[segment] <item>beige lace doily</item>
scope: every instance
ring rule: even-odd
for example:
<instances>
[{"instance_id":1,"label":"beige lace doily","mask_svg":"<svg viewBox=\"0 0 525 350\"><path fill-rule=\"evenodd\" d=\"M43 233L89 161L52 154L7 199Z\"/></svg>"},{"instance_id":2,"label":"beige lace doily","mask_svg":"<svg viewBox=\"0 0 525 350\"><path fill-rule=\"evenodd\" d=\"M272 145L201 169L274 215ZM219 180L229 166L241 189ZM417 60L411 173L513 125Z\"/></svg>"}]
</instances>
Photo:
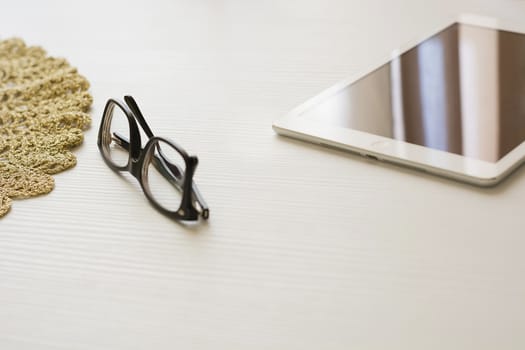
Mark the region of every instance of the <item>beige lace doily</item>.
<instances>
[{"instance_id":1,"label":"beige lace doily","mask_svg":"<svg viewBox=\"0 0 525 350\"><path fill-rule=\"evenodd\" d=\"M90 124L90 117L87 113L92 102L92 96L88 93L89 83L65 59L50 57L41 47L29 47L20 39L0 40L0 218L9 211L12 199L32 197L50 192L54 186L54 181L51 175L72 167L76 164L76 157L69 151L83 141L83 132Z\"/></svg>"}]
</instances>

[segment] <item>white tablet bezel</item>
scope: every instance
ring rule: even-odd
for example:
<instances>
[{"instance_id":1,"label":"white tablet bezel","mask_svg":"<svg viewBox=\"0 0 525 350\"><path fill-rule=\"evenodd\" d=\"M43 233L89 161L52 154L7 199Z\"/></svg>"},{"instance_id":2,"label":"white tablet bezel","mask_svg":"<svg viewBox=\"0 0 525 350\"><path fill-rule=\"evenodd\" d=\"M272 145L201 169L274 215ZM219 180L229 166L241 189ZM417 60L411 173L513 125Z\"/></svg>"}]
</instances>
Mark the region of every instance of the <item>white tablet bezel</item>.
<instances>
[{"instance_id":1,"label":"white tablet bezel","mask_svg":"<svg viewBox=\"0 0 525 350\"><path fill-rule=\"evenodd\" d=\"M525 160L525 142L523 142L497 162L493 163L433 149L356 130L341 127L326 125L318 121L308 119L301 116L303 112L316 105L322 100L336 93L383 65L391 61L392 56L382 62L339 83L297 107L281 119L274 122L272 127L279 134L358 153L371 158L388 161L416 168L450 178L482 186L488 186L496 184ZM462 15L441 28L437 29L406 45L401 50L397 50L393 57L398 56L405 52L454 23L459 23L475 25L502 30L525 33L525 23L513 23L496 18L491 18L474 15Z\"/></svg>"}]
</instances>

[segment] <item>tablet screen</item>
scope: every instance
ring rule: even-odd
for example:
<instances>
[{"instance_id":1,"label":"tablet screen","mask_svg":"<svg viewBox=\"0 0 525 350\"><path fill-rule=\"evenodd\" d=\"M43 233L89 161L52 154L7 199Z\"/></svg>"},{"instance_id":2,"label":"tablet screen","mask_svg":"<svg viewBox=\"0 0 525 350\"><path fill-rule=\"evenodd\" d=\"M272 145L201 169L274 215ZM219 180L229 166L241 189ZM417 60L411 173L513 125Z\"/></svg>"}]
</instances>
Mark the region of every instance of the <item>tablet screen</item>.
<instances>
[{"instance_id":1,"label":"tablet screen","mask_svg":"<svg viewBox=\"0 0 525 350\"><path fill-rule=\"evenodd\" d=\"M525 140L525 35L511 32L457 23L435 35L335 94L325 99L304 113L303 117L316 120L336 126L358 130L468 157L490 162L496 162Z\"/></svg>"}]
</instances>

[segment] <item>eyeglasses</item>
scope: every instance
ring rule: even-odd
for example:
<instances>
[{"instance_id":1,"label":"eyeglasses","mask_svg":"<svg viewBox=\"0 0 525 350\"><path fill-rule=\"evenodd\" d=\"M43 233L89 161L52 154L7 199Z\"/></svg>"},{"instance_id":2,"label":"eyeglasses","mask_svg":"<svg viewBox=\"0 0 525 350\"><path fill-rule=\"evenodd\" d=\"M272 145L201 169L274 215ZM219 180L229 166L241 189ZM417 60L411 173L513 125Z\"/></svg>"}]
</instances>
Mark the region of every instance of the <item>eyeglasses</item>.
<instances>
[{"instance_id":1,"label":"eyeglasses","mask_svg":"<svg viewBox=\"0 0 525 350\"><path fill-rule=\"evenodd\" d=\"M128 171L139 181L144 193L153 206L162 213L177 220L198 220L199 216L207 220L209 216L209 209L193 180L198 160L197 156L189 156L186 151L174 142L161 137L154 136L133 97L125 95L124 102L114 99L109 99L105 107L99 131L97 145L106 164L114 171ZM137 122L149 140L142 148L141 136Z\"/></svg>"}]
</instances>

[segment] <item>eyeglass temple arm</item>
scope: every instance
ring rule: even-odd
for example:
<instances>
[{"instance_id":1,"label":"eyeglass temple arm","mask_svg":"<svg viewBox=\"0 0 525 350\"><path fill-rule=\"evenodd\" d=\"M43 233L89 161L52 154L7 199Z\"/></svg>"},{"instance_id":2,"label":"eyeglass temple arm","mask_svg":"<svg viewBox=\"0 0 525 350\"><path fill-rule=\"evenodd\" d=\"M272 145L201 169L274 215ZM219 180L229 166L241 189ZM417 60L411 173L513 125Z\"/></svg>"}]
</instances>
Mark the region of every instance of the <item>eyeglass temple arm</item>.
<instances>
[{"instance_id":1,"label":"eyeglass temple arm","mask_svg":"<svg viewBox=\"0 0 525 350\"><path fill-rule=\"evenodd\" d=\"M154 159L153 164L162 175L173 185L180 188L182 187L177 178L177 176L181 176L183 172L178 166L170 162L162 156L153 155ZM192 195L197 202L201 210L201 214L204 219L208 219L209 215L209 209L195 182L192 180ZM124 137L118 133L114 131L113 135L117 144L129 152L129 141Z\"/></svg>"},{"instance_id":2,"label":"eyeglass temple arm","mask_svg":"<svg viewBox=\"0 0 525 350\"><path fill-rule=\"evenodd\" d=\"M126 103L135 116L141 126L148 137L148 138L152 138L154 135L141 112L138 106L138 105L132 96L128 95L127 94L124 98L124 99Z\"/></svg>"}]
</instances>

